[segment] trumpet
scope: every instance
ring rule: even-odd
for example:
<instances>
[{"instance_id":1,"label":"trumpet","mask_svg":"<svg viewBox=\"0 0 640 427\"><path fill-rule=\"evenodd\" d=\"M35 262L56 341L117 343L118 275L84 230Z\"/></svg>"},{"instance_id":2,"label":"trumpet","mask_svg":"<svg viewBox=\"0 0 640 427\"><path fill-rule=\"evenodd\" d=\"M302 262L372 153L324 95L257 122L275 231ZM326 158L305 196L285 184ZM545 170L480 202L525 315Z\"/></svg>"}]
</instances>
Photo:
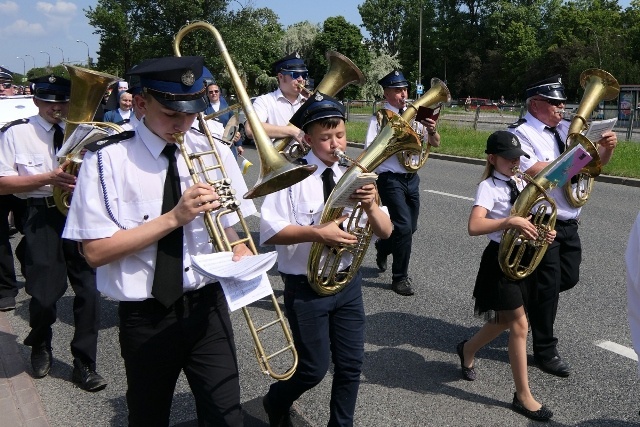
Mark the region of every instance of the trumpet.
<instances>
[{"instance_id":1,"label":"trumpet","mask_svg":"<svg viewBox=\"0 0 640 427\"><path fill-rule=\"evenodd\" d=\"M224 200L224 204L215 212L209 211L204 212L204 220L209 235L216 251L231 251L234 246L245 243L255 255L257 250L248 227L239 209L240 204L230 186L231 182L223 165L213 139L204 119L204 115L200 113L197 118L209 142L211 150L198 153L188 153L184 143L184 134L176 133L174 137L179 146L194 183L201 182L200 177L214 187ZM196 21L180 29L174 39L173 47L176 56L181 56L179 45L184 36L195 29L204 29L212 34L220 51L249 122L253 129L261 163L261 177L257 185L245 197L255 197L273 192L289 186L305 178L315 170L315 166L308 168L295 167L276 152L265 132L254 110L218 30L210 24L202 21ZM276 315L276 319L260 327L256 327L246 306L242 309L255 345L254 349L259 366L263 372L278 380L286 380L294 374L298 361L298 355L290 332L275 296L272 291L271 301ZM265 351L258 334L275 325L280 325L284 336L285 343L283 348L269 355ZM237 213L244 237L230 242L221 225L220 216ZM288 352L292 357L291 365L284 373L278 373L270 364L272 358ZM213 180L208 173L217 170L222 176L221 180ZM210 155L215 157L215 164L207 164L206 159L211 159Z\"/></svg>"}]
</instances>

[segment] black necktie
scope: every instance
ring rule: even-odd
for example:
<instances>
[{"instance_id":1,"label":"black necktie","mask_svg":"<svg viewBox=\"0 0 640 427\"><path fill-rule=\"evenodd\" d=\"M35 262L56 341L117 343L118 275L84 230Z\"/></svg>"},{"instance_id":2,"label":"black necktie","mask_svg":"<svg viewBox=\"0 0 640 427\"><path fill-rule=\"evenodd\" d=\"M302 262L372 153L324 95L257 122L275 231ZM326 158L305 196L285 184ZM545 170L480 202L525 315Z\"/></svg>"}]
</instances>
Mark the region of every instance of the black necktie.
<instances>
[{"instance_id":1,"label":"black necktie","mask_svg":"<svg viewBox=\"0 0 640 427\"><path fill-rule=\"evenodd\" d=\"M333 171L331 168L327 168L323 171L322 176L323 185L324 201L326 202L335 186L335 182L333 176Z\"/></svg>"},{"instance_id":2,"label":"black necktie","mask_svg":"<svg viewBox=\"0 0 640 427\"><path fill-rule=\"evenodd\" d=\"M54 134L53 139L54 147L54 151L57 152L62 146L64 135L62 128L57 124L53 124Z\"/></svg>"},{"instance_id":3,"label":"black necktie","mask_svg":"<svg viewBox=\"0 0 640 427\"><path fill-rule=\"evenodd\" d=\"M520 191L517 187L516 182L512 179L508 179L510 180L506 181L508 188L509 186L510 194L510 204L514 204L518 197L520 193Z\"/></svg>"},{"instance_id":4,"label":"black necktie","mask_svg":"<svg viewBox=\"0 0 640 427\"><path fill-rule=\"evenodd\" d=\"M561 154L565 151L566 147L565 144L556 128L554 127L550 127L546 126L545 129L549 131L554 135L556 142L556 143Z\"/></svg>"},{"instance_id":5,"label":"black necktie","mask_svg":"<svg viewBox=\"0 0 640 427\"><path fill-rule=\"evenodd\" d=\"M179 227L162 238L158 242L156 265L152 290L152 295L166 307L170 307L183 294L183 228ZM175 154L177 148L176 144L167 144L162 152L169 161L164 187L162 210L162 215L175 207L181 195L180 183Z\"/></svg>"}]
</instances>

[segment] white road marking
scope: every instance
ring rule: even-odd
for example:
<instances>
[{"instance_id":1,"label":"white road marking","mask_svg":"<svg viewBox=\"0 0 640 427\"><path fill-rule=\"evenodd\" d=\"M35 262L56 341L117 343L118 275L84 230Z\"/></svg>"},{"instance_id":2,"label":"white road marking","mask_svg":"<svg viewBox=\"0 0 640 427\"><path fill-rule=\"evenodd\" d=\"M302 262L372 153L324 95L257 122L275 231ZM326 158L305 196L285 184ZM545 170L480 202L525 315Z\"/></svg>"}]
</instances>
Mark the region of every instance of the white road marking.
<instances>
[{"instance_id":1,"label":"white road marking","mask_svg":"<svg viewBox=\"0 0 640 427\"><path fill-rule=\"evenodd\" d=\"M605 349L633 360L638 361L638 357L633 349L610 341L603 340L601 341L596 341L595 345L601 348Z\"/></svg>"},{"instance_id":2,"label":"white road marking","mask_svg":"<svg viewBox=\"0 0 640 427\"><path fill-rule=\"evenodd\" d=\"M467 200L474 201L474 199L472 198L467 197L453 194L449 193L432 190L425 190L423 191L441 195Z\"/></svg>"}]
</instances>

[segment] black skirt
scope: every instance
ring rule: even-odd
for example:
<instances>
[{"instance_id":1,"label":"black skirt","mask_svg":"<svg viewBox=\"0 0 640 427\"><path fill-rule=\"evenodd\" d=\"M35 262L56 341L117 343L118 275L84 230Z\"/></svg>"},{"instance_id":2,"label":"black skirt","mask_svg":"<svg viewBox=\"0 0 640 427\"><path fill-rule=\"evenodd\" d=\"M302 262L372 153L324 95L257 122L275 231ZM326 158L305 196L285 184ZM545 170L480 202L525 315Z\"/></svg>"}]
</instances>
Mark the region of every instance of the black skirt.
<instances>
[{"instance_id":1,"label":"black skirt","mask_svg":"<svg viewBox=\"0 0 640 427\"><path fill-rule=\"evenodd\" d=\"M484 317L486 321L496 322L509 321L520 316L516 313L517 309L527 305L531 293L531 284L535 282L535 272L524 279L515 281L505 276L500 267L498 259L499 244L491 240L483 253L474 289L475 306L474 310L476 315Z\"/></svg>"}]
</instances>

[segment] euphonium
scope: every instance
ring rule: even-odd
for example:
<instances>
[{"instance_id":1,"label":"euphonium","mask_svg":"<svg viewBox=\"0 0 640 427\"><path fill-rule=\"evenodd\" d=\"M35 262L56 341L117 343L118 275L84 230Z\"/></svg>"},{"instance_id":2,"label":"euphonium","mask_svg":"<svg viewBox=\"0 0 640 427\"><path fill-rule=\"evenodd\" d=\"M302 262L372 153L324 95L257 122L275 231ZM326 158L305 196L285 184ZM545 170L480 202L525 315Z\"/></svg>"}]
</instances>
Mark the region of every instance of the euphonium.
<instances>
[{"instance_id":1,"label":"euphonium","mask_svg":"<svg viewBox=\"0 0 640 427\"><path fill-rule=\"evenodd\" d=\"M547 180L543 177L556 161L549 165L534 178L532 178L515 167L514 172L522 177L528 184L519 195L511 210L511 214L525 218L532 216L531 221L537 229L537 239L527 239L518 229L512 228L504 231L499 245L499 253L498 257L500 266L504 274L512 280L520 280L531 274L539 264L548 246L546 239L547 233L554 229L557 215L557 209L554 201L547 193L555 186L553 182ZM534 214L531 210L537 206Z\"/></svg>"},{"instance_id":2,"label":"euphonium","mask_svg":"<svg viewBox=\"0 0 640 427\"><path fill-rule=\"evenodd\" d=\"M570 181L564 185L564 193L567 200L572 207L579 208L587 202L593 188L594 180L601 172L601 162L596 145L580 134L587 129L588 118L601 101L614 99L618 96L620 88L616 79L606 71L594 68L586 70L580 75L580 82L585 91L577 111L571 122L568 133L566 148L568 150L576 144L589 145L593 147L589 151L593 159L577 176L577 183L575 189Z\"/></svg>"},{"instance_id":3,"label":"euphonium","mask_svg":"<svg viewBox=\"0 0 640 427\"><path fill-rule=\"evenodd\" d=\"M360 226L360 220L364 212L357 203L353 209L347 221L345 231L349 232L358 238L358 243L354 245L329 248L321 266L325 245L320 243L313 243L311 249L307 267L307 274L310 285L318 295L330 295L340 292L351 280L358 270L365 256L372 234L371 225ZM334 207L335 203L357 178L361 170L366 172L373 170L389 157L402 150L416 150L420 145L420 138L407 122L402 117L394 114L369 147L361 155L339 180L326 202L321 217L320 223L325 223L342 217L343 207ZM339 267L342 258L349 255L353 257L350 269L346 272L339 272Z\"/></svg>"},{"instance_id":4,"label":"euphonium","mask_svg":"<svg viewBox=\"0 0 640 427\"><path fill-rule=\"evenodd\" d=\"M447 87L440 79L434 78L431 81L431 88L421 97L413 103L407 103L407 107L401 118L410 123L411 123L416 115L420 106L428 106L450 101L451 97ZM428 142L422 140L418 150L405 150L396 154L400 162L408 172L415 172L421 168L426 163L430 149ZM387 115L377 115L378 119L378 124L380 128L385 127ZM413 160L417 155L418 161ZM418 126L414 123L414 130Z\"/></svg>"},{"instance_id":5,"label":"euphonium","mask_svg":"<svg viewBox=\"0 0 640 427\"><path fill-rule=\"evenodd\" d=\"M188 153L184 145L183 134L179 133L174 135L189 170L194 183L200 182L201 178L213 186L224 201L224 205L214 213L210 210L204 213L205 225L216 251L231 251L234 246L245 242L253 253L257 253L250 231L239 210L240 203L235 197L215 144L204 119L204 115L200 112L198 119L211 147L210 151L199 153ZM286 160L274 149L261 124L254 110L224 43L217 29L210 24L202 21L196 21L182 28L175 36L173 47L176 56L181 56L179 46L183 36L196 29L204 29L212 34L223 57L242 107L253 130L261 164L261 177L256 185L245 197L256 197L285 188L305 178L314 171L316 167L296 167ZM286 380L294 374L298 361L298 356L289 329L273 292L271 298L277 319L256 329L246 306L242 309L255 345L254 350L262 371L275 379ZM267 355L260 340L259 333L276 324L281 326L286 343L284 347L272 354ZM245 237L230 243L219 221L219 216L236 213ZM275 372L270 363L271 359L287 351L291 353L292 360L291 367L281 374ZM218 169L224 178L218 180L209 179L209 172ZM215 164L211 165L204 162L207 155L215 156Z\"/></svg>"},{"instance_id":6,"label":"euphonium","mask_svg":"<svg viewBox=\"0 0 640 427\"><path fill-rule=\"evenodd\" d=\"M311 97L315 93L320 92L329 96L335 96L338 92L351 83L358 85L364 84L365 80L364 76L357 66L345 56L335 51L328 51L325 56L329 62L329 69L313 93L303 87L309 96L307 98ZM304 156L308 153L309 147L296 141L291 137L274 140L273 144L277 151L281 152L285 157L291 161ZM297 116L297 111L289 122L293 122ZM293 124L289 123L290 127Z\"/></svg>"},{"instance_id":7,"label":"euphonium","mask_svg":"<svg viewBox=\"0 0 640 427\"><path fill-rule=\"evenodd\" d=\"M66 118L60 117L65 123L64 142L68 139L75 129L81 124L88 124L111 128L117 132L122 132L122 128L112 123L96 122L92 121L107 88L113 83L120 80L118 77L88 69L64 64L70 75L71 87L68 113ZM79 144L61 160L61 164L68 160L72 161L64 171L77 176L82 160L81 154L84 144ZM70 206L72 193L54 186L53 196L57 208L66 216Z\"/></svg>"}]
</instances>

